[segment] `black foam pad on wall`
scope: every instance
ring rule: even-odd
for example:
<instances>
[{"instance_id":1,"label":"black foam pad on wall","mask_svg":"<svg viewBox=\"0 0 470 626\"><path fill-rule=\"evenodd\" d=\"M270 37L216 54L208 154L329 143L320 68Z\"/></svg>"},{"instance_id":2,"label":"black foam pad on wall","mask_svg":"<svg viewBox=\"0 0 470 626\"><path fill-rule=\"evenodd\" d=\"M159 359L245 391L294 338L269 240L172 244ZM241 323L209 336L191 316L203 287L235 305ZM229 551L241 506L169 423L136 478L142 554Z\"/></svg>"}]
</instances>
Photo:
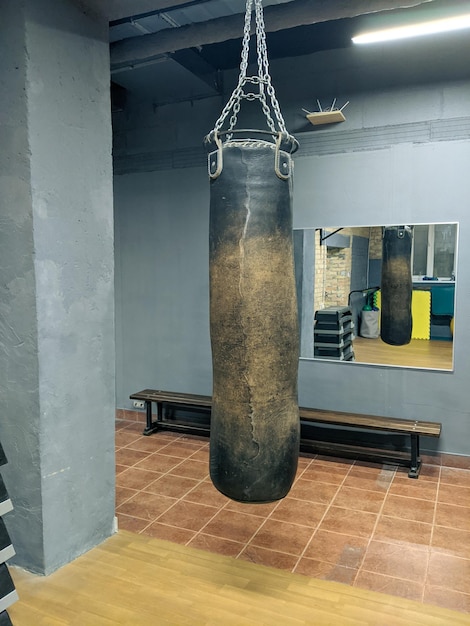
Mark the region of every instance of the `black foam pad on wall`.
<instances>
[{"instance_id":1,"label":"black foam pad on wall","mask_svg":"<svg viewBox=\"0 0 470 626\"><path fill-rule=\"evenodd\" d=\"M0 516L2 516L6 513L12 510L13 507L10 499L5 485L0 474Z\"/></svg>"},{"instance_id":2,"label":"black foam pad on wall","mask_svg":"<svg viewBox=\"0 0 470 626\"><path fill-rule=\"evenodd\" d=\"M0 612L5 610L12 604L18 600L18 596L12 579L8 569L5 563L0 565Z\"/></svg>"},{"instance_id":3,"label":"black foam pad on wall","mask_svg":"<svg viewBox=\"0 0 470 626\"><path fill-rule=\"evenodd\" d=\"M0 626L13 626L13 625L9 616L6 610L5 610L0 613Z\"/></svg>"},{"instance_id":4,"label":"black foam pad on wall","mask_svg":"<svg viewBox=\"0 0 470 626\"><path fill-rule=\"evenodd\" d=\"M0 516L0 562L4 562L10 558L15 554L9 535L4 522Z\"/></svg>"}]
</instances>

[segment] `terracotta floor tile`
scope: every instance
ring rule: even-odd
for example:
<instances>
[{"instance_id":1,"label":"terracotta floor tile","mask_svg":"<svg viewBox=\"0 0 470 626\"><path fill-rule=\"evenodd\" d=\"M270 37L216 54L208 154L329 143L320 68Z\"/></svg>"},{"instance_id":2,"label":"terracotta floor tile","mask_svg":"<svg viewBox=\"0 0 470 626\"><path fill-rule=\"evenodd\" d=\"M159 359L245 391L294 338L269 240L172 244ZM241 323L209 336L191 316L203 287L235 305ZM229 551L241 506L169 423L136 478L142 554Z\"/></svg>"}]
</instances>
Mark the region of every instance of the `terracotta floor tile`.
<instances>
[{"instance_id":1,"label":"terracotta floor tile","mask_svg":"<svg viewBox=\"0 0 470 626\"><path fill-rule=\"evenodd\" d=\"M434 587L439 587L463 593L470 594L470 560L436 552L432 550L430 556L427 580L427 584Z\"/></svg>"},{"instance_id":2,"label":"terracotta floor tile","mask_svg":"<svg viewBox=\"0 0 470 626\"><path fill-rule=\"evenodd\" d=\"M428 524L389 516L381 515L379 519L373 535L374 540L390 543L392 542L409 546L416 548L426 548L430 545L432 530L432 524Z\"/></svg>"},{"instance_id":3,"label":"terracotta floor tile","mask_svg":"<svg viewBox=\"0 0 470 626\"><path fill-rule=\"evenodd\" d=\"M197 533L194 537L188 544L188 546L204 550L209 552L221 554L227 556L235 557L240 554L244 547L243 543L236 542L229 539L207 535L203 533Z\"/></svg>"},{"instance_id":4,"label":"terracotta floor tile","mask_svg":"<svg viewBox=\"0 0 470 626\"><path fill-rule=\"evenodd\" d=\"M190 530L167 525L158 522L154 522L140 532L145 535L168 541L182 545L186 545L196 534L195 532Z\"/></svg>"},{"instance_id":5,"label":"terracotta floor tile","mask_svg":"<svg viewBox=\"0 0 470 626\"><path fill-rule=\"evenodd\" d=\"M355 581L354 586L376 592L402 597L407 599L421 602L423 597L424 589L424 585L420 583L384 575L361 570L357 576Z\"/></svg>"},{"instance_id":6,"label":"terracotta floor tile","mask_svg":"<svg viewBox=\"0 0 470 626\"><path fill-rule=\"evenodd\" d=\"M455 486L470 487L470 470L460 469L455 468L441 467L441 483L451 484Z\"/></svg>"},{"instance_id":7,"label":"terracotta floor tile","mask_svg":"<svg viewBox=\"0 0 470 626\"><path fill-rule=\"evenodd\" d=\"M394 475L397 470L396 466L357 460L351 468L349 475L353 476L360 475L365 473L373 475L387 482L391 481Z\"/></svg>"},{"instance_id":8,"label":"terracotta floor tile","mask_svg":"<svg viewBox=\"0 0 470 626\"><path fill-rule=\"evenodd\" d=\"M163 447L167 446L167 442L162 442L157 438L153 436L140 436L139 438L130 443L128 443L126 447L133 449L151 453L159 451Z\"/></svg>"},{"instance_id":9,"label":"terracotta floor tile","mask_svg":"<svg viewBox=\"0 0 470 626\"><path fill-rule=\"evenodd\" d=\"M395 544L372 540L368 547L359 573L367 571L376 574L412 581L413 583L424 584L425 580L428 562L428 551L418 548L411 547L396 543Z\"/></svg>"},{"instance_id":10,"label":"terracotta floor tile","mask_svg":"<svg viewBox=\"0 0 470 626\"><path fill-rule=\"evenodd\" d=\"M205 481L199 481L196 487L189 492L184 497L185 500L193 502L200 503L221 508L229 501L227 497L222 494L213 486L212 482L207 480Z\"/></svg>"},{"instance_id":11,"label":"terracotta floor tile","mask_svg":"<svg viewBox=\"0 0 470 626\"><path fill-rule=\"evenodd\" d=\"M271 514L270 519L274 519L287 522L298 524L312 528L316 528L323 517L327 509L327 505L290 498L286 500L281 501Z\"/></svg>"},{"instance_id":12,"label":"terracotta floor tile","mask_svg":"<svg viewBox=\"0 0 470 626\"><path fill-rule=\"evenodd\" d=\"M353 460L328 455L324 455L318 454L314 459L316 464L321 464L325 466L332 467L343 468L349 471L354 464Z\"/></svg>"},{"instance_id":13,"label":"terracotta floor tile","mask_svg":"<svg viewBox=\"0 0 470 626\"><path fill-rule=\"evenodd\" d=\"M419 479L408 479L406 467L350 460L304 452L300 454L295 482L289 494L281 501L257 505L235 502L220 494L209 479L209 438L162 431L148 437L142 436L143 422L116 422L116 512L119 528L281 569L292 570L296 573L359 587L470 613L470 470L465 459L461 466L441 466L439 459L424 460Z\"/></svg>"},{"instance_id":14,"label":"terracotta floor tile","mask_svg":"<svg viewBox=\"0 0 470 626\"><path fill-rule=\"evenodd\" d=\"M327 562L349 568L356 569L361 565L368 543L368 538L363 538L345 534L340 534L321 530L317 530L304 553L304 557L319 561Z\"/></svg>"},{"instance_id":15,"label":"terracotta floor tile","mask_svg":"<svg viewBox=\"0 0 470 626\"><path fill-rule=\"evenodd\" d=\"M301 454L299 457L298 462L298 468L301 469L305 469L311 464L312 460L315 456L315 455L308 457Z\"/></svg>"},{"instance_id":16,"label":"terracotta floor tile","mask_svg":"<svg viewBox=\"0 0 470 626\"><path fill-rule=\"evenodd\" d=\"M302 474L302 479L307 480L337 485L342 484L350 468L337 467L317 464L315 459L310 465Z\"/></svg>"},{"instance_id":17,"label":"terracotta floor tile","mask_svg":"<svg viewBox=\"0 0 470 626\"><path fill-rule=\"evenodd\" d=\"M355 569L335 564L304 557L301 558L294 571L297 574L305 575L313 578L332 581L345 584L352 585L357 574L357 570Z\"/></svg>"},{"instance_id":18,"label":"terracotta floor tile","mask_svg":"<svg viewBox=\"0 0 470 626\"><path fill-rule=\"evenodd\" d=\"M117 507L139 492L136 490L125 487L121 487L117 486L116 489L116 497L115 502Z\"/></svg>"},{"instance_id":19,"label":"terracotta floor tile","mask_svg":"<svg viewBox=\"0 0 470 626\"><path fill-rule=\"evenodd\" d=\"M203 447L203 448L197 450L191 454L191 460L195 460L203 462L207 464L209 463L209 452L207 448Z\"/></svg>"},{"instance_id":20,"label":"terracotta floor tile","mask_svg":"<svg viewBox=\"0 0 470 626\"><path fill-rule=\"evenodd\" d=\"M156 494L165 495L177 499L183 498L186 495L199 484L199 480L168 474L165 474L145 487L145 491Z\"/></svg>"},{"instance_id":21,"label":"terracotta floor tile","mask_svg":"<svg viewBox=\"0 0 470 626\"><path fill-rule=\"evenodd\" d=\"M312 536L312 529L310 528L276 520L268 519L251 540L250 545L290 554L300 556L304 550Z\"/></svg>"},{"instance_id":22,"label":"terracotta floor tile","mask_svg":"<svg viewBox=\"0 0 470 626\"><path fill-rule=\"evenodd\" d=\"M415 521L424 522L429 524L433 524L435 505L434 501L405 497L392 494L387 494L382 511L382 515Z\"/></svg>"},{"instance_id":23,"label":"terracotta floor tile","mask_svg":"<svg viewBox=\"0 0 470 626\"><path fill-rule=\"evenodd\" d=\"M246 544L260 527L264 520L259 517L222 509L203 529L204 534L207 534L228 539Z\"/></svg>"},{"instance_id":24,"label":"terracotta floor tile","mask_svg":"<svg viewBox=\"0 0 470 626\"><path fill-rule=\"evenodd\" d=\"M385 496L385 492L371 491L349 487L341 487L333 501L333 505L338 507L347 508L351 510L365 511L373 513L377 513L380 511L384 501Z\"/></svg>"},{"instance_id":25,"label":"terracotta floor tile","mask_svg":"<svg viewBox=\"0 0 470 626\"><path fill-rule=\"evenodd\" d=\"M177 433L165 431L159 431L158 433L150 436L160 443L168 444L169 443L173 443L177 441L183 440L185 439L183 435Z\"/></svg>"},{"instance_id":26,"label":"terracotta floor tile","mask_svg":"<svg viewBox=\"0 0 470 626\"><path fill-rule=\"evenodd\" d=\"M115 457L118 464L126 466L131 466L135 465L140 461L148 457L150 453L131 449L129 448L122 448L118 450L117 449Z\"/></svg>"},{"instance_id":27,"label":"terracotta floor tile","mask_svg":"<svg viewBox=\"0 0 470 626\"><path fill-rule=\"evenodd\" d=\"M188 477L190 478L203 480L208 476L209 472L209 467L208 463L203 462L189 459L182 462L175 467L170 471L171 474Z\"/></svg>"},{"instance_id":28,"label":"terracotta floor tile","mask_svg":"<svg viewBox=\"0 0 470 626\"><path fill-rule=\"evenodd\" d=\"M432 482L436 482L440 481L441 469L440 465L427 464L423 462L420 472L418 480L422 480L426 481L428 480Z\"/></svg>"},{"instance_id":29,"label":"terracotta floor tile","mask_svg":"<svg viewBox=\"0 0 470 626\"><path fill-rule=\"evenodd\" d=\"M182 442L187 441L193 443L198 443L205 447L209 450L210 441L209 437L205 435L185 434L181 433L183 434L177 435Z\"/></svg>"},{"instance_id":30,"label":"terracotta floor tile","mask_svg":"<svg viewBox=\"0 0 470 626\"><path fill-rule=\"evenodd\" d=\"M470 559L470 532L446 527L434 526L431 544L431 546L435 552L443 552L449 555Z\"/></svg>"},{"instance_id":31,"label":"terracotta floor tile","mask_svg":"<svg viewBox=\"0 0 470 626\"><path fill-rule=\"evenodd\" d=\"M217 513L219 508L181 500L157 518L159 523L195 531L201 530L206 523Z\"/></svg>"},{"instance_id":32,"label":"terracotta floor tile","mask_svg":"<svg viewBox=\"0 0 470 626\"><path fill-rule=\"evenodd\" d=\"M144 428L144 423L139 421L128 421L127 424L124 429L126 432L130 432L137 433L141 436Z\"/></svg>"},{"instance_id":33,"label":"terracotta floor tile","mask_svg":"<svg viewBox=\"0 0 470 626\"><path fill-rule=\"evenodd\" d=\"M352 516L349 509L331 506L328 510L319 527L320 530L328 531L343 534L354 535L360 537L370 537L371 534L377 521L377 514L361 511L355 511Z\"/></svg>"},{"instance_id":34,"label":"terracotta floor tile","mask_svg":"<svg viewBox=\"0 0 470 626\"><path fill-rule=\"evenodd\" d=\"M146 520L118 513L116 513L118 520L118 528L121 529L126 530L130 532L139 533L150 523Z\"/></svg>"},{"instance_id":35,"label":"terracotta floor tile","mask_svg":"<svg viewBox=\"0 0 470 626\"><path fill-rule=\"evenodd\" d=\"M431 604L452 610L458 611L464 613L470 613L470 594L466 594L456 591L430 585L426 585L424 592L424 602L427 604Z\"/></svg>"},{"instance_id":36,"label":"terracotta floor tile","mask_svg":"<svg viewBox=\"0 0 470 626\"><path fill-rule=\"evenodd\" d=\"M393 495L397 495L426 500L430 500L435 501L437 497L438 483L433 481L420 481L420 479L411 479L405 476L400 477L397 475L394 479L390 487L389 493Z\"/></svg>"},{"instance_id":37,"label":"terracotta floor tile","mask_svg":"<svg viewBox=\"0 0 470 626\"><path fill-rule=\"evenodd\" d=\"M139 490L143 489L162 475L160 473L133 467L125 470L116 477L116 485L119 486Z\"/></svg>"},{"instance_id":38,"label":"terracotta floor tile","mask_svg":"<svg viewBox=\"0 0 470 626\"><path fill-rule=\"evenodd\" d=\"M283 553L273 550L267 549L250 544L242 551L239 557L240 559L261 565L284 570L292 571L297 561L297 557L290 554Z\"/></svg>"},{"instance_id":39,"label":"terracotta floor tile","mask_svg":"<svg viewBox=\"0 0 470 626\"><path fill-rule=\"evenodd\" d=\"M333 484L319 483L299 478L294 484L287 498L291 497L296 499L328 504L338 491L338 486Z\"/></svg>"},{"instance_id":40,"label":"terracotta floor tile","mask_svg":"<svg viewBox=\"0 0 470 626\"><path fill-rule=\"evenodd\" d=\"M136 517L150 521L154 520L176 502L174 498L153 494L141 491L117 508L117 512Z\"/></svg>"},{"instance_id":41,"label":"terracotta floor tile","mask_svg":"<svg viewBox=\"0 0 470 626\"><path fill-rule=\"evenodd\" d=\"M444 526L461 530L470 531L470 507L466 507L443 503L437 502L435 523L439 526Z\"/></svg>"},{"instance_id":42,"label":"terracotta floor tile","mask_svg":"<svg viewBox=\"0 0 470 626\"><path fill-rule=\"evenodd\" d=\"M163 447L159 449L159 453L165 455L187 459L202 448L201 444L197 442L192 443L187 441L180 440L170 443ZM206 457L208 458L207 452L204 451Z\"/></svg>"},{"instance_id":43,"label":"terracotta floor tile","mask_svg":"<svg viewBox=\"0 0 470 626\"><path fill-rule=\"evenodd\" d=\"M253 503L243 503L231 500L226 497L226 502L225 509L227 510L253 515L264 518L268 517L277 507L279 503L279 501L268 503L263 503L259 504Z\"/></svg>"},{"instance_id":44,"label":"terracotta floor tile","mask_svg":"<svg viewBox=\"0 0 470 626\"><path fill-rule=\"evenodd\" d=\"M470 456L455 455L451 454L443 453L441 456L441 464L443 467L464 469L466 470L470 470Z\"/></svg>"},{"instance_id":45,"label":"terracotta floor tile","mask_svg":"<svg viewBox=\"0 0 470 626\"><path fill-rule=\"evenodd\" d=\"M470 487L465 487L446 484L441 483L439 487L437 498L439 502L463 506L470 507Z\"/></svg>"},{"instance_id":46,"label":"terracotta floor tile","mask_svg":"<svg viewBox=\"0 0 470 626\"><path fill-rule=\"evenodd\" d=\"M400 466L397 470L397 478L407 479L415 481L417 480L421 482L438 482L440 477L440 469L441 469L439 465L426 465L423 460L418 479L409 479L408 475L409 467L404 466Z\"/></svg>"},{"instance_id":47,"label":"terracotta floor tile","mask_svg":"<svg viewBox=\"0 0 470 626\"><path fill-rule=\"evenodd\" d=\"M142 437L140 435L134 432L130 432L123 430L118 430L115 435L115 444L116 448L124 447L131 443L139 441Z\"/></svg>"},{"instance_id":48,"label":"terracotta floor tile","mask_svg":"<svg viewBox=\"0 0 470 626\"><path fill-rule=\"evenodd\" d=\"M183 458L164 455L157 452L146 457L146 458L135 465L136 468L149 470L163 473L167 473L178 465L184 462Z\"/></svg>"},{"instance_id":49,"label":"terracotta floor tile","mask_svg":"<svg viewBox=\"0 0 470 626\"><path fill-rule=\"evenodd\" d=\"M345 479L342 487L349 487L371 491L386 492L389 490L394 473L386 471L376 474L365 471L358 471L355 473L350 473Z\"/></svg>"}]
</instances>

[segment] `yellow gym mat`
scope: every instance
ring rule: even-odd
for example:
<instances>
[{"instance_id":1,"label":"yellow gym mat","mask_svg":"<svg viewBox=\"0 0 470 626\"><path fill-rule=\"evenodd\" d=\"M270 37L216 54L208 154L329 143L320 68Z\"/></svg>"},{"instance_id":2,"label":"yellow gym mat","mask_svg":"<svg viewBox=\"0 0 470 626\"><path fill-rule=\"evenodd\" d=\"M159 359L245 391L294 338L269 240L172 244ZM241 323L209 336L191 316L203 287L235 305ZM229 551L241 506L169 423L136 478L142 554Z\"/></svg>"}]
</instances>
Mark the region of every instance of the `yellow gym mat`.
<instances>
[{"instance_id":1,"label":"yellow gym mat","mask_svg":"<svg viewBox=\"0 0 470 626\"><path fill-rule=\"evenodd\" d=\"M412 295L412 339L430 339L430 327L431 305L431 291L413 290ZM375 304L380 310L381 304L381 295L380 290L374 293L374 300Z\"/></svg>"}]
</instances>

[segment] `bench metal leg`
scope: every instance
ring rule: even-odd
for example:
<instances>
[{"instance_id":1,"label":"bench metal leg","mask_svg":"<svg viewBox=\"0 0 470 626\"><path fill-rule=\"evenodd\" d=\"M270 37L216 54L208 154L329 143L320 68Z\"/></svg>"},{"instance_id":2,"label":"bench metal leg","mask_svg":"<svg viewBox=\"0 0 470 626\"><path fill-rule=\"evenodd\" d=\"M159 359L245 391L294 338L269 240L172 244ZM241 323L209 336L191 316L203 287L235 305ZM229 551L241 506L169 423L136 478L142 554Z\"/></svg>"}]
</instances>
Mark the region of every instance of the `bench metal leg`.
<instances>
[{"instance_id":1,"label":"bench metal leg","mask_svg":"<svg viewBox=\"0 0 470 626\"><path fill-rule=\"evenodd\" d=\"M411 434L411 461L410 470L408 474L409 477L417 479L421 468L421 463L419 441L419 435L415 434Z\"/></svg>"},{"instance_id":2,"label":"bench metal leg","mask_svg":"<svg viewBox=\"0 0 470 626\"><path fill-rule=\"evenodd\" d=\"M158 431L158 423L162 421L162 403L157 402L157 421L155 422L152 421L152 403L149 399L145 401L146 407L146 426L142 434L147 436L152 434Z\"/></svg>"}]
</instances>

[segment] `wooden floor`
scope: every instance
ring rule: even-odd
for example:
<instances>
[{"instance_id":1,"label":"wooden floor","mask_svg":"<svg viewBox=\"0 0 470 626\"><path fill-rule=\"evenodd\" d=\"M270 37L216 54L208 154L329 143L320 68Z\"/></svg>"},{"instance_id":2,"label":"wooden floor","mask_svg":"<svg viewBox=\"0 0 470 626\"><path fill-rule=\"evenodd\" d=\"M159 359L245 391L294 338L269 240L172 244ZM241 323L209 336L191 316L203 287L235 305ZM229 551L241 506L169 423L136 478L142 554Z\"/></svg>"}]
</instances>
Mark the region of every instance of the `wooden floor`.
<instances>
[{"instance_id":1,"label":"wooden floor","mask_svg":"<svg viewBox=\"0 0 470 626\"><path fill-rule=\"evenodd\" d=\"M120 531L104 543L47 577L36 576L14 567L10 567L20 599L8 610L14 626L199 626L299 626L303 625L326 626L449 626L470 625L470 616L404 599L363 590L338 583L314 579L187 547L126 531Z\"/></svg>"},{"instance_id":2,"label":"wooden floor","mask_svg":"<svg viewBox=\"0 0 470 626\"><path fill-rule=\"evenodd\" d=\"M453 366L453 341L446 341L413 339L406 346L391 346L383 342L380 338L374 339L369 339L357 336L354 340L354 350L356 362L379 364L385 364L396 366L452 370Z\"/></svg>"}]
</instances>

